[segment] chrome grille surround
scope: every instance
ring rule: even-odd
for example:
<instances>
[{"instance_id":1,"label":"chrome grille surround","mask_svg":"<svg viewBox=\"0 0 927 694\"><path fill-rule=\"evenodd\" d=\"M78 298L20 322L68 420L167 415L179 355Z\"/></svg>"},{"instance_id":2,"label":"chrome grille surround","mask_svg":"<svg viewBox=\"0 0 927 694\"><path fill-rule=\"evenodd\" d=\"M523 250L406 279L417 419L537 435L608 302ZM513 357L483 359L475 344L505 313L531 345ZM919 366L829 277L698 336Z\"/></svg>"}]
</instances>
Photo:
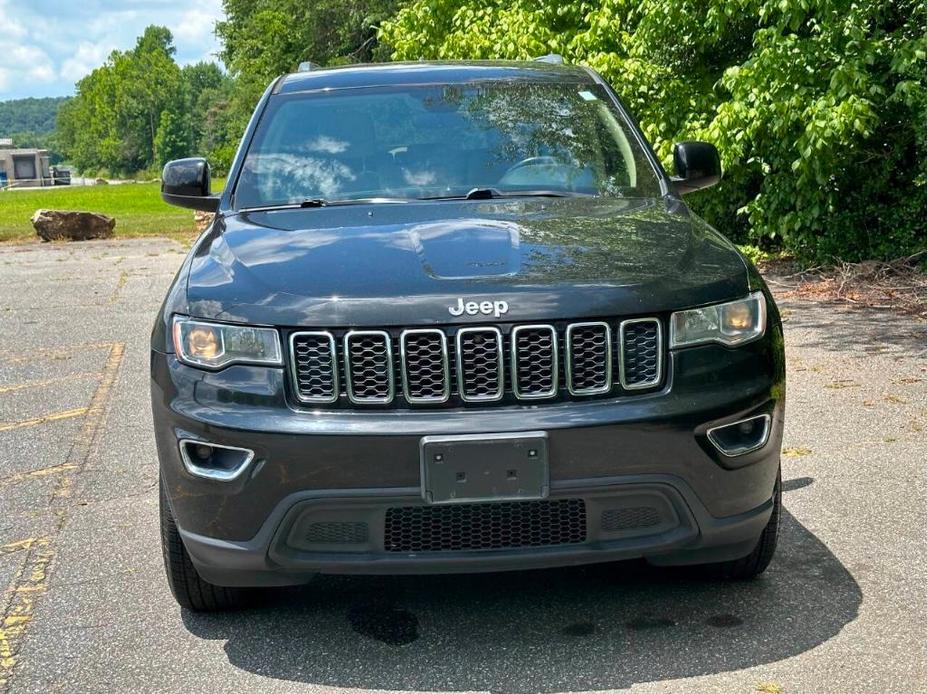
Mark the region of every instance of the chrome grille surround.
<instances>
[{"instance_id":1,"label":"chrome grille surround","mask_svg":"<svg viewBox=\"0 0 927 694\"><path fill-rule=\"evenodd\" d=\"M389 404L395 396L395 382L391 336L387 332L378 330L351 330L343 336L343 352L346 392L351 402L357 404Z\"/></svg>"},{"instance_id":2,"label":"chrome grille surround","mask_svg":"<svg viewBox=\"0 0 927 694\"><path fill-rule=\"evenodd\" d=\"M657 318L641 318L622 321L619 328L619 378L622 388L626 390L638 390L654 387L661 382L663 357L662 350L662 324ZM646 337L643 344L639 344L638 328L645 328L652 326L656 336L652 340ZM633 334L634 344L629 344Z\"/></svg>"},{"instance_id":3,"label":"chrome grille surround","mask_svg":"<svg viewBox=\"0 0 927 694\"><path fill-rule=\"evenodd\" d=\"M556 396L559 389L559 361L558 348L559 336L554 326L547 324L533 324L531 325L518 325L512 329L510 337L511 361L511 377L512 389L516 397L523 400L542 399ZM545 346L543 337L546 333L549 346ZM530 342L533 336L542 340Z\"/></svg>"},{"instance_id":4,"label":"chrome grille surround","mask_svg":"<svg viewBox=\"0 0 927 694\"><path fill-rule=\"evenodd\" d=\"M328 331L300 331L290 335L290 354L291 376L297 398L302 402L309 403L329 404L337 401L340 393L335 337Z\"/></svg>"},{"instance_id":5,"label":"chrome grille surround","mask_svg":"<svg viewBox=\"0 0 927 694\"><path fill-rule=\"evenodd\" d=\"M660 318L650 317L623 320L587 321L532 324L480 325L377 329L299 329L287 335L289 379L296 405L368 406L453 407L476 404L559 401L565 399L630 395L656 389L664 380L664 330Z\"/></svg>"},{"instance_id":6,"label":"chrome grille surround","mask_svg":"<svg viewBox=\"0 0 927 694\"><path fill-rule=\"evenodd\" d=\"M438 329L409 329L402 332L399 338L403 393L406 400L412 404L439 403L447 402L451 393L451 379L447 339L445 332ZM410 363L413 359L417 361L416 368L411 368Z\"/></svg>"},{"instance_id":7,"label":"chrome grille surround","mask_svg":"<svg viewBox=\"0 0 927 694\"><path fill-rule=\"evenodd\" d=\"M490 402L502 399L504 392L504 362L502 333L497 327L466 327L458 330L455 338L458 390L461 400L468 402Z\"/></svg>"},{"instance_id":8,"label":"chrome grille surround","mask_svg":"<svg viewBox=\"0 0 927 694\"><path fill-rule=\"evenodd\" d=\"M584 396L608 393L612 388L612 346L611 329L608 323L601 321L594 321L568 324L565 335L565 356L566 384L570 394ZM602 337L601 343L596 337Z\"/></svg>"}]
</instances>

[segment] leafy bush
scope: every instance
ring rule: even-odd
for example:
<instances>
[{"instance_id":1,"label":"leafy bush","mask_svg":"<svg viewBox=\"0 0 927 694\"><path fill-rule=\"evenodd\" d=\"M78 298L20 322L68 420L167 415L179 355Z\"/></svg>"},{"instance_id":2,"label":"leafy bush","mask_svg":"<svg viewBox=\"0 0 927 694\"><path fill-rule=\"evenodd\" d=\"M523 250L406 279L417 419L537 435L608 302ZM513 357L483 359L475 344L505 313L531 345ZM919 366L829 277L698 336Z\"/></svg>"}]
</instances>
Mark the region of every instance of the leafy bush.
<instances>
[{"instance_id":1,"label":"leafy bush","mask_svg":"<svg viewBox=\"0 0 927 694\"><path fill-rule=\"evenodd\" d=\"M604 74L636 117L666 166L670 163L673 141L702 138L718 145L726 173L721 186L692 197L694 207L728 236L766 248L783 247L808 260L890 258L914 252L927 244L927 5L921 0L604 0L598 2L545 0L414 0L381 26L380 37L396 59L440 58L523 59L555 51L571 62L586 64Z\"/></svg>"}]
</instances>

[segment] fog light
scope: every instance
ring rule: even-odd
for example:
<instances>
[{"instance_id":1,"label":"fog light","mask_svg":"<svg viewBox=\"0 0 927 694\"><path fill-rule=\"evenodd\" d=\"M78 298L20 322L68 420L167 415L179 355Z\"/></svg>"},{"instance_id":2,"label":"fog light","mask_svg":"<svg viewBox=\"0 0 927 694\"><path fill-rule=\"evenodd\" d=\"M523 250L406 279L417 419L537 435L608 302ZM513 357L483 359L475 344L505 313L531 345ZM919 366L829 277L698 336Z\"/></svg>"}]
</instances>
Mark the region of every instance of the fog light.
<instances>
[{"instance_id":1,"label":"fog light","mask_svg":"<svg viewBox=\"0 0 927 694\"><path fill-rule=\"evenodd\" d=\"M724 455L730 457L742 455L758 449L765 445L769 438L771 423L771 417L767 414L763 414L707 430L707 435L712 444Z\"/></svg>"},{"instance_id":2,"label":"fog light","mask_svg":"<svg viewBox=\"0 0 927 694\"><path fill-rule=\"evenodd\" d=\"M254 458L254 452L248 449L182 438L179 442L180 453L185 467L190 474L203 478L220 481L230 481L235 479L243 473Z\"/></svg>"}]
</instances>

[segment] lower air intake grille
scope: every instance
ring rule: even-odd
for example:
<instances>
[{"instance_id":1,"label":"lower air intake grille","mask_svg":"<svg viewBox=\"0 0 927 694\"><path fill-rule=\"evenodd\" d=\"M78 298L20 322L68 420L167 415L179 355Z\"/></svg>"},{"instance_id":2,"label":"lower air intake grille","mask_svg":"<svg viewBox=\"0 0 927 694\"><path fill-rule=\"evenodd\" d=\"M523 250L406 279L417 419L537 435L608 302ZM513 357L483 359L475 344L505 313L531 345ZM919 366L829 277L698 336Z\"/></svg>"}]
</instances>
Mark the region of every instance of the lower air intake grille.
<instances>
[{"instance_id":1,"label":"lower air intake grille","mask_svg":"<svg viewBox=\"0 0 927 694\"><path fill-rule=\"evenodd\" d=\"M388 552L418 552L484 550L578 544L586 541L586 508L583 499L556 499L550 500L402 507L388 509L385 522L384 545Z\"/></svg>"},{"instance_id":2,"label":"lower air intake grille","mask_svg":"<svg viewBox=\"0 0 927 694\"><path fill-rule=\"evenodd\" d=\"M368 540L368 524L363 522L342 522L329 521L325 522L317 522L310 524L305 537L306 544L352 544L363 543Z\"/></svg>"},{"instance_id":3,"label":"lower air intake grille","mask_svg":"<svg viewBox=\"0 0 927 694\"><path fill-rule=\"evenodd\" d=\"M605 532L614 532L655 526L660 524L662 520L658 509L648 506L606 510L602 513L601 522L601 529Z\"/></svg>"}]
</instances>

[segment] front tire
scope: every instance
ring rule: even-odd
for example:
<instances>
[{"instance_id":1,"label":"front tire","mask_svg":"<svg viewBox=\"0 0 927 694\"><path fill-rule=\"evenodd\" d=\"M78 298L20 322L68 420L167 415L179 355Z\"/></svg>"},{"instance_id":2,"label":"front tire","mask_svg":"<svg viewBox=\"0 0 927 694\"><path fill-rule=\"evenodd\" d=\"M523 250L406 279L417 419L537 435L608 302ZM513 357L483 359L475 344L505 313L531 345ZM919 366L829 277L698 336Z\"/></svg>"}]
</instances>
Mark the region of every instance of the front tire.
<instances>
[{"instance_id":1,"label":"front tire","mask_svg":"<svg viewBox=\"0 0 927 694\"><path fill-rule=\"evenodd\" d=\"M781 468L773 490L773 507L771 516L751 554L739 559L705 565L701 567L713 578L724 580L744 580L753 578L764 572L769 565L774 555L777 545L781 514Z\"/></svg>"},{"instance_id":2,"label":"front tire","mask_svg":"<svg viewBox=\"0 0 927 694\"><path fill-rule=\"evenodd\" d=\"M245 590L218 586L207 582L199 576L187 552L171 512L162 482L159 478L159 499L162 551L167 578L172 594L180 606L192 611L205 612L234 609L244 604Z\"/></svg>"}]
</instances>

